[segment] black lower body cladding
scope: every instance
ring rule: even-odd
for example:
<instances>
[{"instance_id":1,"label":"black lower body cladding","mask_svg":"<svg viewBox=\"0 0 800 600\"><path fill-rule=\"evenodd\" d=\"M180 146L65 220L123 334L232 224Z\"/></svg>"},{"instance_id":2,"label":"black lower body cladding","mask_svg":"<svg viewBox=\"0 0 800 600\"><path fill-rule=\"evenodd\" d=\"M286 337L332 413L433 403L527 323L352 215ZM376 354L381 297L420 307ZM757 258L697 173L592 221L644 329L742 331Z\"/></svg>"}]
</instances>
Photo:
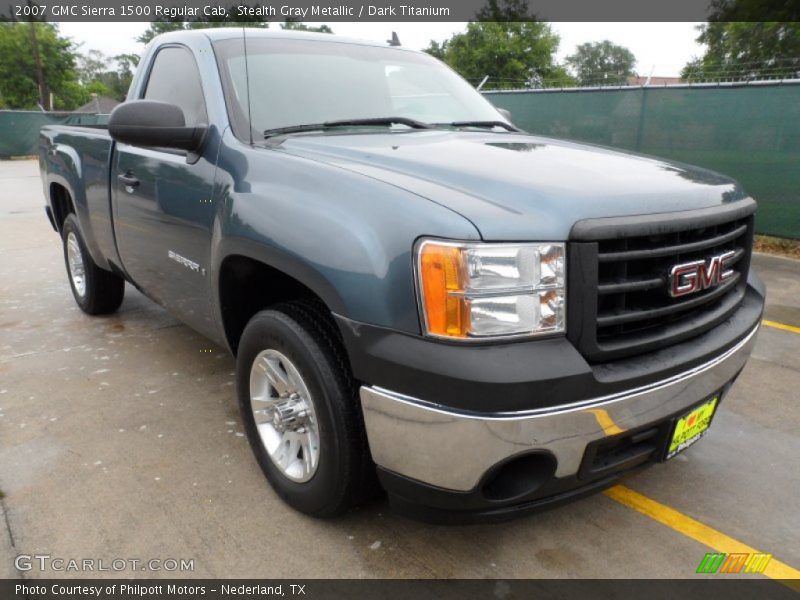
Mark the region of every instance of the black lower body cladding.
<instances>
[{"instance_id":1,"label":"black lower body cladding","mask_svg":"<svg viewBox=\"0 0 800 600\"><path fill-rule=\"evenodd\" d=\"M447 343L360 323L338 316L336 320L342 333L355 378L362 382L460 411L480 413L498 413L526 411L568 404L629 390L670 377L704 363L736 344L758 323L763 310L765 289L758 277L751 273L742 306L727 320L712 330L685 342L657 351L598 365L589 364L565 337L496 344L468 344Z\"/></svg>"}]
</instances>

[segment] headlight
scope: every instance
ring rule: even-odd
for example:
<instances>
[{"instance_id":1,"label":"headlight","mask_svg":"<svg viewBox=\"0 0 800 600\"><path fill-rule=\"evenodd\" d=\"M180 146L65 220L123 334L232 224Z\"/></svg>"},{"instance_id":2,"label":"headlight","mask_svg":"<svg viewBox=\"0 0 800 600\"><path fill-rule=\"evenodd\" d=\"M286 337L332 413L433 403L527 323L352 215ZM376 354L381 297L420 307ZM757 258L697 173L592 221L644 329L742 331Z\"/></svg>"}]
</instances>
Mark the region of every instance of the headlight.
<instances>
[{"instance_id":1,"label":"headlight","mask_svg":"<svg viewBox=\"0 0 800 600\"><path fill-rule=\"evenodd\" d=\"M416 246L416 265L422 316L426 333L433 336L459 339L535 335L563 332L565 328L565 247L563 243L500 244L444 242L436 240L423 240Z\"/></svg>"}]
</instances>

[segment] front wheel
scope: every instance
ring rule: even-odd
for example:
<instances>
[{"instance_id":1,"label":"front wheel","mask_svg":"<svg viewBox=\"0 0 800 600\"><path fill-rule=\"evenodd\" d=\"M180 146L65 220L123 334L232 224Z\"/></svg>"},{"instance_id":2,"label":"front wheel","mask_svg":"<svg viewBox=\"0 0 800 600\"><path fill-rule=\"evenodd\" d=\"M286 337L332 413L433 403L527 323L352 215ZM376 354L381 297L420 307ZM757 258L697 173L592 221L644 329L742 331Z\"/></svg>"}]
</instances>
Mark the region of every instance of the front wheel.
<instances>
[{"instance_id":1,"label":"front wheel","mask_svg":"<svg viewBox=\"0 0 800 600\"><path fill-rule=\"evenodd\" d=\"M318 517L328 517L340 514L372 494L375 488L373 467L368 450L356 389L329 313L318 303L298 301L257 313L245 328L237 353L237 389L241 413L250 445L265 476L281 498L296 510Z\"/></svg>"},{"instance_id":2,"label":"front wheel","mask_svg":"<svg viewBox=\"0 0 800 600\"><path fill-rule=\"evenodd\" d=\"M62 238L65 261L70 284L75 301L84 312L91 315L109 314L115 312L121 304L124 296L124 280L114 273L102 269L95 264L87 249L79 228L77 219L74 214L69 214L65 220L62 230Z\"/></svg>"}]
</instances>

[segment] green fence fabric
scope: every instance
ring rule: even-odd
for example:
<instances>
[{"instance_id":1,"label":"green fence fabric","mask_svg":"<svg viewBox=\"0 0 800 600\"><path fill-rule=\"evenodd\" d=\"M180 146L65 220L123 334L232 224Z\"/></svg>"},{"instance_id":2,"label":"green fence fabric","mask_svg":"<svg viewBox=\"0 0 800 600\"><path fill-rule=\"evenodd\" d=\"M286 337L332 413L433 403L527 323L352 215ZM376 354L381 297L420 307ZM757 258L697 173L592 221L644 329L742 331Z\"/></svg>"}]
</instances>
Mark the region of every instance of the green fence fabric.
<instances>
[{"instance_id":1,"label":"green fence fabric","mask_svg":"<svg viewBox=\"0 0 800 600\"><path fill-rule=\"evenodd\" d=\"M640 87L613 89L598 89L484 92L491 102L512 112L514 122L529 132L622 148L703 166L736 178L760 203L756 226L759 233L800 239L800 83L785 83L772 85ZM87 125L107 123L107 115L21 111L0 111L0 157L33 155L37 153L38 131L44 125L54 123Z\"/></svg>"},{"instance_id":2,"label":"green fence fabric","mask_svg":"<svg viewBox=\"0 0 800 600\"><path fill-rule=\"evenodd\" d=\"M0 110L0 158L34 155L38 153L37 147L39 131L43 125L54 124L91 125L107 123L108 115L102 115L82 113L63 113L28 111Z\"/></svg>"},{"instance_id":3,"label":"green fence fabric","mask_svg":"<svg viewBox=\"0 0 800 600\"><path fill-rule=\"evenodd\" d=\"M739 180L748 192L760 202L756 228L759 233L800 239L800 84L784 83L769 85L652 87L510 92L485 92L488 99L499 107L510 110L515 124L530 132L626 149L694 164L720 172Z\"/></svg>"}]
</instances>

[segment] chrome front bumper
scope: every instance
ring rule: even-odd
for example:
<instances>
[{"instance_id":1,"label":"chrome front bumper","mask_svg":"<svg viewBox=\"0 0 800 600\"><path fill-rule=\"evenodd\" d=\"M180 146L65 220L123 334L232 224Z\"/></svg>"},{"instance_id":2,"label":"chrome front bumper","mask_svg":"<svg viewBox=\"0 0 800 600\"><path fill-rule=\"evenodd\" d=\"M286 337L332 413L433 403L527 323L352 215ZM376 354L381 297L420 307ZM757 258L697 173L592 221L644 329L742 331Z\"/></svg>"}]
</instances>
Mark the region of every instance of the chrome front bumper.
<instances>
[{"instance_id":1,"label":"chrome front bumper","mask_svg":"<svg viewBox=\"0 0 800 600\"><path fill-rule=\"evenodd\" d=\"M434 404L376 387L362 386L360 394L370 449L375 463L387 470L423 483L454 491L474 490L486 472L509 457L537 450L550 451L557 461L555 477L569 477L578 472L588 443L653 423L687 409L718 391L731 381L746 363L754 344L757 326L744 339L715 359L673 377L622 393L535 411L489 414L460 413L442 409Z\"/></svg>"}]
</instances>

